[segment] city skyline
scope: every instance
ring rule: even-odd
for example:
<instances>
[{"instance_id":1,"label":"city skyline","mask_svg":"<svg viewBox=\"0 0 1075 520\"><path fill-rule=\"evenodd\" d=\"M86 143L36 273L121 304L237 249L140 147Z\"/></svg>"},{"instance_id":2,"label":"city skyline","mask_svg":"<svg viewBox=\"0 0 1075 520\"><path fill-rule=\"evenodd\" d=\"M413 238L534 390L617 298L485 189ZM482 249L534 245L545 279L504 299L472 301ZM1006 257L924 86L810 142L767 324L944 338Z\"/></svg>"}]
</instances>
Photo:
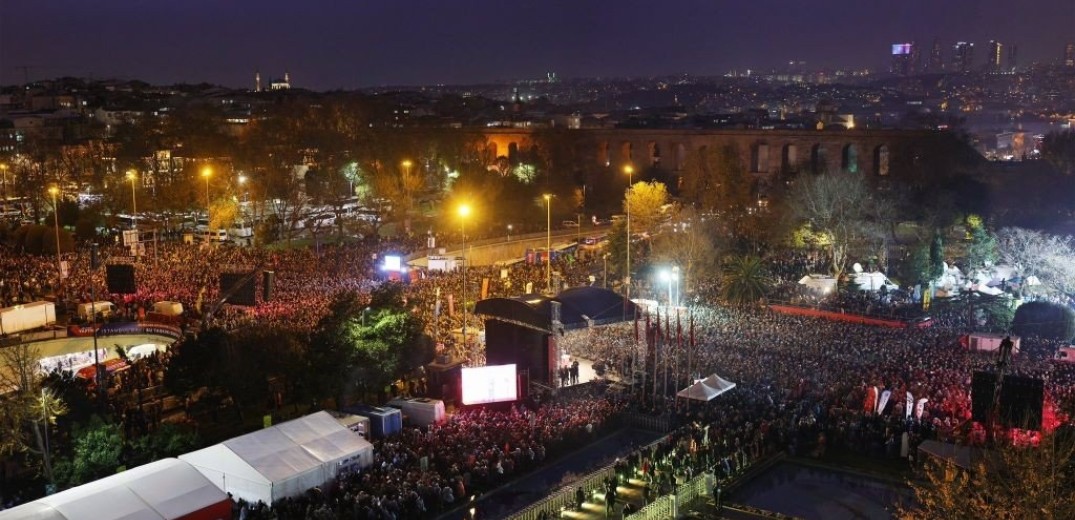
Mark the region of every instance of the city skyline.
<instances>
[{"instance_id":1,"label":"city skyline","mask_svg":"<svg viewBox=\"0 0 1075 520\"><path fill-rule=\"evenodd\" d=\"M542 77L553 71L560 77L636 77L675 74L719 75L734 69L774 69L792 60L806 62L809 67L887 68L888 50L893 43L914 41L926 51L935 39L942 41L949 62L955 41L974 42L983 52L991 39L1018 46L1020 64L1059 62L1063 56L1067 30L1075 18L1075 5L1069 0L1046 0L1030 9L1016 9L998 0L946 2L942 7L924 0L878 5L836 0L810 5L773 0L727 5L678 0L661 3L630 1L611 6L562 1L536 3L477 0L448 3L425 0L396 3L334 5L328 2L293 4L272 0L255 4L199 1L177 4L118 0L101 5L65 0L34 2L15 0L0 5L0 85L65 76L143 80L158 84L210 82L231 87L252 87L255 70L267 81L289 72L294 86L318 90L347 89L386 85L464 84ZM974 58L984 66L984 52Z\"/></svg>"}]
</instances>

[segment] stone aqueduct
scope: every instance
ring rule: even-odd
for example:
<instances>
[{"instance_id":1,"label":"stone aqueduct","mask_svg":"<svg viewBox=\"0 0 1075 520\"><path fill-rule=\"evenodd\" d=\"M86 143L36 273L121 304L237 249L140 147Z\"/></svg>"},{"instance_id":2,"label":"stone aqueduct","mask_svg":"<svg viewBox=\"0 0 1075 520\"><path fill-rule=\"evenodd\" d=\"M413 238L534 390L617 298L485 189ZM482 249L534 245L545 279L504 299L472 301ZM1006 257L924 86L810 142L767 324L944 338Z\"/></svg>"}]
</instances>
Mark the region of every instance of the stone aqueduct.
<instances>
[{"instance_id":1,"label":"stone aqueduct","mask_svg":"<svg viewBox=\"0 0 1075 520\"><path fill-rule=\"evenodd\" d=\"M595 164L608 167L629 164L643 170L654 167L673 173L681 172L690 151L730 144L739 152L742 162L750 172L760 177L805 170L817 173L843 171L879 176L900 175L889 166L895 166L898 161L890 161L894 154L911 152L909 144L932 133L920 131L872 130L825 131L807 130L648 130L626 129L582 129L566 131L580 133L579 142L594 146L592 153ZM509 157L535 146L535 130L500 129L482 130L492 157ZM591 155L583 149L582 156Z\"/></svg>"}]
</instances>

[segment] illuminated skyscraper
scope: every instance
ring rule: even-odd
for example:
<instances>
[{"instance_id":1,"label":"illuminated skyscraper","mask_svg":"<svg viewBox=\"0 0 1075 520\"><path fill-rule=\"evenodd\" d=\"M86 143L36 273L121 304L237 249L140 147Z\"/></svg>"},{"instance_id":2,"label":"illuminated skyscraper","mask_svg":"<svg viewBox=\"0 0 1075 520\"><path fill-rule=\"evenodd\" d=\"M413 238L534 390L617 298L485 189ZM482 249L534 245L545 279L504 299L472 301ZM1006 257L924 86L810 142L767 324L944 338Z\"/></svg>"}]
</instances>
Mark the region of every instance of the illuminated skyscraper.
<instances>
[{"instance_id":1,"label":"illuminated skyscraper","mask_svg":"<svg viewBox=\"0 0 1075 520\"><path fill-rule=\"evenodd\" d=\"M987 72L999 72L1001 68L1002 58L1002 44L996 40L990 40L989 43L986 67Z\"/></svg>"},{"instance_id":2,"label":"illuminated skyscraper","mask_svg":"<svg viewBox=\"0 0 1075 520\"><path fill-rule=\"evenodd\" d=\"M1064 56L1064 66L1067 68L1075 68L1075 43L1068 43L1065 45Z\"/></svg>"},{"instance_id":3,"label":"illuminated skyscraper","mask_svg":"<svg viewBox=\"0 0 1075 520\"><path fill-rule=\"evenodd\" d=\"M914 72L914 43L897 43L891 45L891 60L890 72L895 75L900 76L911 76Z\"/></svg>"},{"instance_id":4,"label":"illuminated skyscraper","mask_svg":"<svg viewBox=\"0 0 1075 520\"><path fill-rule=\"evenodd\" d=\"M1017 55L1017 46L1014 44L1010 44L1008 47L1008 51L1007 66L1010 71L1014 72L1018 66Z\"/></svg>"},{"instance_id":5,"label":"illuminated skyscraper","mask_svg":"<svg viewBox=\"0 0 1075 520\"><path fill-rule=\"evenodd\" d=\"M953 49L952 69L956 72L968 72L972 70L973 62L973 55L974 43L962 42L956 43Z\"/></svg>"}]
</instances>

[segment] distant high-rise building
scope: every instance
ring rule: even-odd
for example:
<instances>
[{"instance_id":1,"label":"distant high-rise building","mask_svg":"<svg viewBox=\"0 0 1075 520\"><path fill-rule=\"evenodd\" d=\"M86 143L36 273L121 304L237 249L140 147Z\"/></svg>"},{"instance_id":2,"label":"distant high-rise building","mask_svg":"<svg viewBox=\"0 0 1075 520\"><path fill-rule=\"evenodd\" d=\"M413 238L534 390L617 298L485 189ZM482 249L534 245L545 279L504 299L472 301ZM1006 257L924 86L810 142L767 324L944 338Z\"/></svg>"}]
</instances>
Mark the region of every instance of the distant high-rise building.
<instances>
[{"instance_id":1,"label":"distant high-rise building","mask_svg":"<svg viewBox=\"0 0 1075 520\"><path fill-rule=\"evenodd\" d=\"M891 61L890 72L895 75L900 76L911 76L914 72L914 43L897 43L891 45Z\"/></svg>"},{"instance_id":2,"label":"distant high-rise building","mask_svg":"<svg viewBox=\"0 0 1075 520\"><path fill-rule=\"evenodd\" d=\"M255 92L260 92L262 91L261 80L260 72L256 70L255 75Z\"/></svg>"},{"instance_id":3,"label":"distant high-rise building","mask_svg":"<svg viewBox=\"0 0 1075 520\"><path fill-rule=\"evenodd\" d=\"M1002 49L1003 45L997 40L990 40L989 43L986 66L986 70L990 72L999 72L1001 68L1002 58Z\"/></svg>"},{"instance_id":4,"label":"distant high-rise building","mask_svg":"<svg viewBox=\"0 0 1075 520\"><path fill-rule=\"evenodd\" d=\"M931 72L941 72L944 68L942 44L935 38L931 51L929 59L928 68Z\"/></svg>"},{"instance_id":5,"label":"distant high-rise building","mask_svg":"<svg viewBox=\"0 0 1075 520\"><path fill-rule=\"evenodd\" d=\"M1017 47L1015 44L1009 44L1008 49L1007 65L1009 70L1013 72L1015 71L1018 65L1017 54Z\"/></svg>"},{"instance_id":6,"label":"distant high-rise building","mask_svg":"<svg viewBox=\"0 0 1075 520\"><path fill-rule=\"evenodd\" d=\"M1067 68L1075 68L1075 43L1068 43L1065 45L1064 58L1064 66Z\"/></svg>"},{"instance_id":7,"label":"distant high-rise building","mask_svg":"<svg viewBox=\"0 0 1075 520\"><path fill-rule=\"evenodd\" d=\"M962 42L956 43L953 49L952 69L956 72L968 72L972 70L973 62L973 55L974 43Z\"/></svg>"}]
</instances>

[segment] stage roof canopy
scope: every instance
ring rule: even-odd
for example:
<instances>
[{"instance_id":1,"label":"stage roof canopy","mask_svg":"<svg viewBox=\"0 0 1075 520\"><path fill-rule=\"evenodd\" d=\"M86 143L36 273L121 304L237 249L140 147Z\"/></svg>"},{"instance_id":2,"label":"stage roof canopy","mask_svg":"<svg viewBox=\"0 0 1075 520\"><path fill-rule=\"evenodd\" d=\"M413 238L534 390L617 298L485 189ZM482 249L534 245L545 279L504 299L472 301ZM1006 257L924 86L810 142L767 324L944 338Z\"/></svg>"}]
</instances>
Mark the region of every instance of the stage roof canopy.
<instances>
[{"instance_id":1,"label":"stage roof canopy","mask_svg":"<svg viewBox=\"0 0 1075 520\"><path fill-rule=\"evenodd\" d=\"M565 329L583 328L587 326L634 320L638 309L636 304L625 300L623 296L603 288L591 287L574 287L566 290L551 298L541 295L533 294L507 298L494 298L478 301L475 307L475 313L493 319L515 322L537 329L552 332L553 302L560 303L560 321Z\"/></svg>"}]
</instances>

